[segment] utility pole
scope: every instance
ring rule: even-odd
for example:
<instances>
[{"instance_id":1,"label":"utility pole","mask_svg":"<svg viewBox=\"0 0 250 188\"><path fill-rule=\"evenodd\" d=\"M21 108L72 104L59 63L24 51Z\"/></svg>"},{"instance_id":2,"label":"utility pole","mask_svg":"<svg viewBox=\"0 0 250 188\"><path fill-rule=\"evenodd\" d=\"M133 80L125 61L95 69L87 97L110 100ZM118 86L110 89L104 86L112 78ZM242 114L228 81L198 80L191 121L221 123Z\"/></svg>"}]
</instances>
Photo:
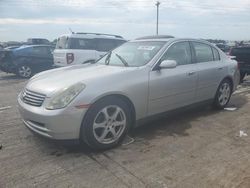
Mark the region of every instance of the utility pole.
<instances>
[{"instance_id":1,"label":"utility pole","mask_svg":"<svg viewBox=\"0 0 250 188\"><path fill-rule=\"evenodd\" d=\"M156 5L157 9L157 17L156 30L156 35L158 35L158 27L159 13L159 7L160 3L158 0L155 5Z\"/></svg>"}]
</instances>

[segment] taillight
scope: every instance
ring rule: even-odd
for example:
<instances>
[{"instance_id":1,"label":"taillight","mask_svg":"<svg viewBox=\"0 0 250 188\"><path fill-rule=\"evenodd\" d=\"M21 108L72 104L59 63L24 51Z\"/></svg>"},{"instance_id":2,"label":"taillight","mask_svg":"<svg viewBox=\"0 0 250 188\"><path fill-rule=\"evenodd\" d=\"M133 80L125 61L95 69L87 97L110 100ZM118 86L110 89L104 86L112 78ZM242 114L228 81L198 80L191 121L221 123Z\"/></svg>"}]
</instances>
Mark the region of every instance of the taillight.
<instances>
[{"instance_id":1,"label":"taillight","mask_svg":"<svg viewBox=\"0 0 250 188\"><path fill-rule=\"evenodd\" d=\"M68 53L66 54L67 64L71 64L74 60L74 54L72 53Z\"/></svg>"}]
</instances>

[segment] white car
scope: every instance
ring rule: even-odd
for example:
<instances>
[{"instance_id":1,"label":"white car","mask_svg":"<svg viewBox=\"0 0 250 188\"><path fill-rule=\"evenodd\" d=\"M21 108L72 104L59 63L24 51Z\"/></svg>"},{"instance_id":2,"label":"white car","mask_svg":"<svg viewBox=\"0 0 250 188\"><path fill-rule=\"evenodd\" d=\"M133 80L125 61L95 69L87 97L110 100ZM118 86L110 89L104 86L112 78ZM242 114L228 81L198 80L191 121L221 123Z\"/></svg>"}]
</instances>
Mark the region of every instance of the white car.
<instances>
[{"instance_id":1,"label":"white car","mask_svg":"<svg viewBox=\"0 0 250 188\"><path fill-rule=\"evenodd\" d=\"M55 51L54 49L54 65L57 67L61 67L69 65L82 64L86 63L93 62L98 59L104 55L109 51L117 47L126 42L121 36L115 35L104 34L94 33L71 33L73 34L64 35L58 38Z\"/></svg>"}]
</instances>

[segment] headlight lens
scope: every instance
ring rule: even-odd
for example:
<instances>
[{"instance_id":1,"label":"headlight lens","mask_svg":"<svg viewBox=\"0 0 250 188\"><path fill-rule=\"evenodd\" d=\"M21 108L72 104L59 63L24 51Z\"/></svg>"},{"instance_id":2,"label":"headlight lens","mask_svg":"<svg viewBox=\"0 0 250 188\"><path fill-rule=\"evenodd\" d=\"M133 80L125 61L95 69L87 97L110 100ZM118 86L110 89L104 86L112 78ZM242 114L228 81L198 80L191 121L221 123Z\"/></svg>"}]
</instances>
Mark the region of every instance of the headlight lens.
<instances>
[{"instance_id":1,"label":"headlight lens","mask_svg":"<svg viewBox=\"0 0 250 188\"><path fill-rule=\"evenodd\" d=\"M85 87L86 86L82 83L78 83L74 85L64 89L63 91L51 99L46 107L46 109L52 110L56 109L60 109L65 107L81 92Z\"/></svg>"}]
</instances>

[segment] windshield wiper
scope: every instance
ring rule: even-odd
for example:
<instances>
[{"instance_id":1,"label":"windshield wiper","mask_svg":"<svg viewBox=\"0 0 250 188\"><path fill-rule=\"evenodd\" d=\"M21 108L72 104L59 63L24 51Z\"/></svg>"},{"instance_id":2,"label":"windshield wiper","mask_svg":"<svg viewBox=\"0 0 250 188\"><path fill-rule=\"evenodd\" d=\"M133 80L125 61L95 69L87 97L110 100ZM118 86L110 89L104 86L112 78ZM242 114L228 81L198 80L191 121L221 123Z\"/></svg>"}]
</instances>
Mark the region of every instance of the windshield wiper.
<instances>
[{"instance_id":1,"label":"windshield wiper","mask_svg":"<svg viewBox=\"0 0 250 188\"><path fill-rule=\"evenodd\" d=\"M128 67L129 66L127 62L124 58L117 54L115 54L121 61L124 65L124 66Z\"/></svg>"},{"instance_id":2,"label":"windshield wiper","mask_svg":"<svg viewBox=\"0 0 250 188\"><path fill-rule=\"evenodd\" d=\"M108 65L110 61L110 56L111 58L112 51L110 51L105 60L105 64Z\"/></svg>"}]
</instances>

